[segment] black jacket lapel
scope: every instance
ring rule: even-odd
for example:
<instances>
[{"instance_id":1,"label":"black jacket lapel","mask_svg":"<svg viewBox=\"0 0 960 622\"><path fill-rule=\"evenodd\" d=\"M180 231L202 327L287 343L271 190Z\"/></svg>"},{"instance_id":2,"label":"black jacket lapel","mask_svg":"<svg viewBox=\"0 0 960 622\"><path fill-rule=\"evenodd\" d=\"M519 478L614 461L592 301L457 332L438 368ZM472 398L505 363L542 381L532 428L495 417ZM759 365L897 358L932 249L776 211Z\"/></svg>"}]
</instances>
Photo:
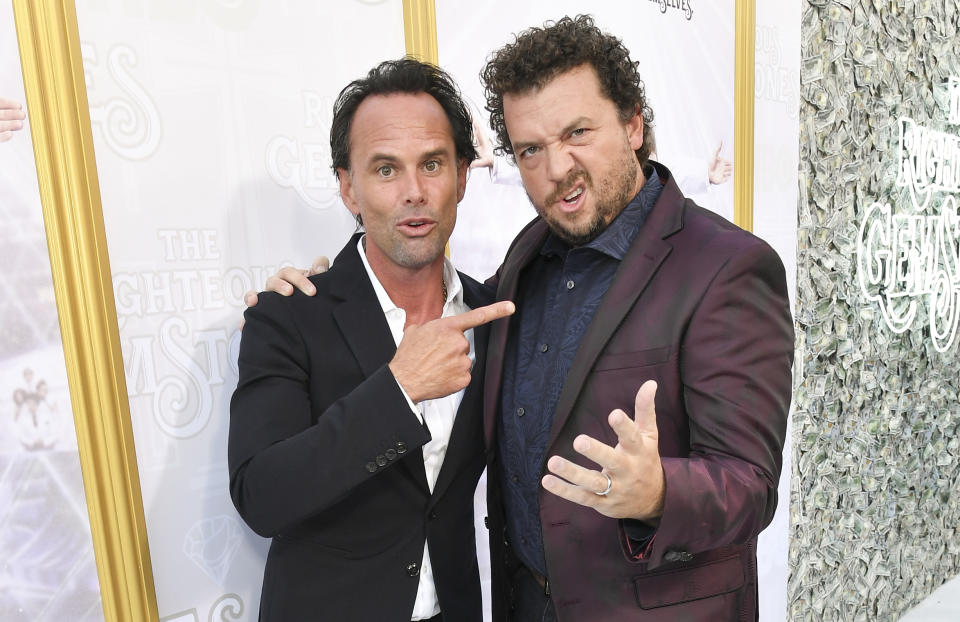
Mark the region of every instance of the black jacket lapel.
<instances>
[{"instance_id":1,"label":"black jacket lapel","mask_svg":"<svg viewBox=\"0 0 960 622\"><path fill-rule=\"evenodd\" d=\"M467 387L458 410L441 470L434 488L432 503L436 501L469 463L483 451L482 424L483 376L487 359L487 347L490 325L488 324L473 329L475 360L471 375L471 382ZM493 291L461 273L460 277L464 292L464 302L473 309L490 304L493 298Z\"/></svg>"},{"instance_id":2,"label":"black jacket lapel","mask_svg":"<svg viewBox=\"0 0 960 622\"><path fill-rule=\"evenodd\" d=\"M338 297L343 301L334 308L333 315L346 342L357 361L366 378L392 359L396 351L396 345L377 297L358 252L357 243L361 234L355 234L337 257L329 272L331 295ZM400 464L424 491L428 490L421 450L412 451Z\"/></svg>"}]
</instances>

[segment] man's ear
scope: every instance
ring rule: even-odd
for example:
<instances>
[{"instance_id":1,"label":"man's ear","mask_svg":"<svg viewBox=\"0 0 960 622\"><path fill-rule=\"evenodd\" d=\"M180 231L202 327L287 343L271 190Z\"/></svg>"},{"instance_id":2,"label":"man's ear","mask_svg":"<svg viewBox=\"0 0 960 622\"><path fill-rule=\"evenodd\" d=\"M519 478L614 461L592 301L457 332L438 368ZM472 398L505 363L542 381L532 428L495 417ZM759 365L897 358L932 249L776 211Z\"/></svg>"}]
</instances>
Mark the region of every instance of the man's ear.
<instances>
[{"instance_id":1,"label":"man's ear","mask_svg":"<svg viewBox=\"0 0 960 622\"><path fill-rule=\"evenodd\" d=\"M352 179L348 170L343 168L337 168L337 175L339 183L340 194L343 201L348 210L355 216L359 215L359 207L354 192L354 188L352 184Z\"/></svg>"},{"instance_id":2,"label":"man's ear","mask_svg":"<svg viewBox=\"0 0 960 622\"><path fill-rule=\"evenodd\" d=\"M637 151L643 144L643 134L644 124L641 107L637 104L633 115L625 124L625 128L632 150Z\"/></svg>"},{"instance_id":3,"label":"man's ear","mask_svg":"<svg viewBox=\"0 0 960 622\"><path fill-rule=\"evenodd\" d=\"M465 158L458 159L457 172L457 203L463 200L469 172L469 166L470 162Z\"/></svg>"}]
</instances>

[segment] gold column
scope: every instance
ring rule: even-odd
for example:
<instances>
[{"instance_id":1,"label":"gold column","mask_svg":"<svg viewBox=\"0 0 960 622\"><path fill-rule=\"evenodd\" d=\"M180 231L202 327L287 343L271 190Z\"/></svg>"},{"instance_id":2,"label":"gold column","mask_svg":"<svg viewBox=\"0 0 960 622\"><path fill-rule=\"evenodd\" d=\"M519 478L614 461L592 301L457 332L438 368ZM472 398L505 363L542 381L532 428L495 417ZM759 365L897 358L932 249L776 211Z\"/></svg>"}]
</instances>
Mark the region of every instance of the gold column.
<instances>
[{"instance_id":1,"label":"gold column","mask_svg":"<svg viewBox=\"0 0 960 622\"><path fill-rule=\"evenodd\" d=\"M403 0L404 33L407 55L435 65L439 65L435 4L434 0Z\"/></svg>"},{"instance_id":2,"label":"gold column","mask_svg":"<svg viewBox=\"0 0 960 622\"><path fill-rule=\"evenodd\" d=\"M403 7L404 27L406 54L419 60L439 65L435 4L434 0L403 0ZM445 247L445 256L450 257L450 245L449 240Z\"/></svg>"},{"instance_id":3,"label":"gold column","mask_svg":"<svg viewBox=\"0 0 960 622\"><path fill-rule=\"evenodd\" d=\"M736 0L735 31L735 135L734 162L734 223L750 232L753 228L754 164L754 104L756 0Z\"/></svg>"},{"instance_id":4,"label":"gold column","mask_svg":"<svg viewBox=\"0 0 960 622\"><path fill-rule=\"evenodd\" d=\"M109 622L157 621L158 615L122 360L85 85L74 0L13 0L14 11L43 212L84 484L105 619Z\"/></svg>"}]
</instances>

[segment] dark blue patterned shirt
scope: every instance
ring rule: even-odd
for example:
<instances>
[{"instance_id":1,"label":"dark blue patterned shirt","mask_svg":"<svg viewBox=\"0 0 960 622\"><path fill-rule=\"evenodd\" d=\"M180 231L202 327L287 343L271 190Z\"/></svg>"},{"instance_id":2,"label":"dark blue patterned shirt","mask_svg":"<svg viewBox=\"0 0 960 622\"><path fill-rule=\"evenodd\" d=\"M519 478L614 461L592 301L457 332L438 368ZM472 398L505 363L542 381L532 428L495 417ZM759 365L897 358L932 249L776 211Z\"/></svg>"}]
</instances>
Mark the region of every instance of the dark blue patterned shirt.
<instances>
[{"instance_id":1,"label":"dark blue patterned shirt","mask_svg":"<svg viewBox=\"0 0 960 622\"><path fill-rule=\"evenodd\" d=\"M510 334L506 353L498 437L502 468L501 473L509 541L519 559L531 569L547 575L539 516L538 490L545 467L545 453L555 409L574 356L598 306L613 280L615 272L664 187L650 166L647 181L639 193L602 233L586 245L574 248L549 233L538 257L520 274L517 305L517 330Z\"/></svg>"}]
</instances>

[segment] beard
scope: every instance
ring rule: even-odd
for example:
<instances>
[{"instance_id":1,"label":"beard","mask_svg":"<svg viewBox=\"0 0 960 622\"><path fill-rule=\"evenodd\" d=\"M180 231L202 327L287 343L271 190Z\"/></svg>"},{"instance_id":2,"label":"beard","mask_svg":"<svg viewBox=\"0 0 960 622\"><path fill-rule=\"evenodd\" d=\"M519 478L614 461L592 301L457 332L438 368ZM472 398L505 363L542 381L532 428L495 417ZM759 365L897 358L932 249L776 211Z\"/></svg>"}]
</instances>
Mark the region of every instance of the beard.
<instances>
[{"instance_id":1,"label":"beard","mask_svg":"<svg viewBox=\"0 0 960 622\"><path fill-rule=\"evenodd\" d=\"M572 170L542 204L537 203L528 195L537 212L544 220L554 235L572 246L581 246L591 241L601 234L628 204L638 191L637 184L637 170L639 166L634 152L628 150L617 160L612 168L598 183L594 183L593 177L584 169ZM562 201L581 180L596 206L585 222L572 222L564 218L564 214L550 211L548 207Z\"/></svg>"}]
</instances>

